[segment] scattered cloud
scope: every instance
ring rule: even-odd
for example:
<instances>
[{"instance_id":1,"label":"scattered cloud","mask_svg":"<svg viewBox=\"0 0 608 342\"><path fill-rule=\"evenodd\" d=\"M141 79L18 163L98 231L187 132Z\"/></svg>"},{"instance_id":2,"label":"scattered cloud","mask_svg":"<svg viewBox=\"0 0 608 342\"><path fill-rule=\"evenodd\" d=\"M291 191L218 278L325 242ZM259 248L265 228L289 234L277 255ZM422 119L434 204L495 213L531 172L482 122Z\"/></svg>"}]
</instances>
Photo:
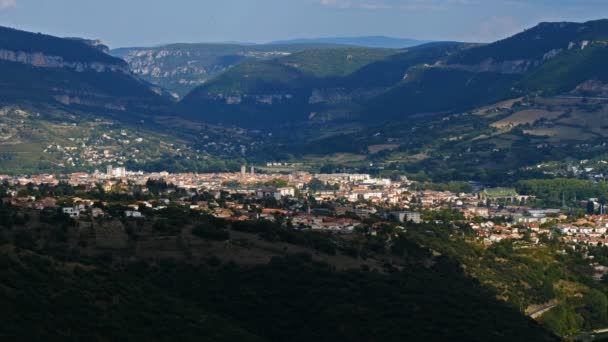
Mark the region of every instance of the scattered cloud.
<instances>
[{"instance_id":1,"label":"scattered cloud","mask_svg":"<svg viewBox=\"0 0 608 342\"><path fill-rule=\"evenodd\" d=\"M0 0L0 10L5 9L16 7L16 0Z\"/></svg>"}]
</instances>

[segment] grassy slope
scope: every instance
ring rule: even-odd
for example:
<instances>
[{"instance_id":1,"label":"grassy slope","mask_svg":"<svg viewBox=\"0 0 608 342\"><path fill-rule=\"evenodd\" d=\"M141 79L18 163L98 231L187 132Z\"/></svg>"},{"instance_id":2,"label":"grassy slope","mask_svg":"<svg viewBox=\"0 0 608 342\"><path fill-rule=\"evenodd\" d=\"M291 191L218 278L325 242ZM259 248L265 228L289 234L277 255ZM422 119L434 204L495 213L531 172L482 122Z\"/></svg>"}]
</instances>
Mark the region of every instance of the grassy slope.
<instances>
[{"instance_id":1,"label":"grassy slope","mask_svg":"<svg viewBox=\"0 0 608 342\"><path fill-rule=\"evenodd\" d=\"M379 117L386 120L403 120L412 114L421 113L435 113L448 111L452 112L492 103L508 98L512 84L519 78L514 75L504 75L496 73L474 73L452 69L432 68L426 69L421 68L409 74L407 79L384 94L372 100L363 112L363 119L375 119Z\"/></svg>"},{"instance_id":2,"label":"grassy slope","mask_svg":"<svg viewBox=\"0 0 608 342\"><path fill-rule=\"evenodd\" d=\"M541 90L548 94L558 94L571 91L580 84L588 80L595 80L603 82L608 82L608 70L605 66L605 61L608 60L608 47L603 43L597 43L587 47L583 50L578 49L566 52L557 58L549 62L525 77L521 86L528 91L536 91Z\"/></svg>"}]
</instances>

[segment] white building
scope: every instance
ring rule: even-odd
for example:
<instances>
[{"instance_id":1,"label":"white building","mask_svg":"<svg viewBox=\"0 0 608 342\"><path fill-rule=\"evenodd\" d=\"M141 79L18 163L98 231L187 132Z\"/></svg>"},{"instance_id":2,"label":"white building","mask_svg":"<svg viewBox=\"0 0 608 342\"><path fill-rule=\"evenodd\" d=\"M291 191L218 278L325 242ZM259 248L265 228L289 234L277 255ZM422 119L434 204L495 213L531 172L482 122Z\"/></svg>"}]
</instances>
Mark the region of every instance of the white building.
<instances>
[{"instance_id":1,"label":"white building","mask_svg":"<svg viewBox=\"0 0 608 342\"><path fill-rule=\"evenodd\" d=\"M141 212L137 211L133 211L129 210L124 212L126 217L135 218L143 218L144 216Z\"/></svg>"},{"instance_id":2,"label":"white building","mask_svg":"<svg viewBox=\"0 0 608 342\"><path fill-rule=\"evenodd\" d=\"M293 188L285 187L283 188L266 188L260 189L256 191L256 196L259 198L274 198L277 200L279 200L285 197L294 197L295 195L295 191Z\"/></svg>"},{"instance_id":3,"label":"white building","mask_svg":"<svg viewBox=\"0 0 608 342\"><path fill-rule=\"evenodd\" d=\"M127 171L125 167L121 167L113 168L110 164L108 167L107 165L106 176L108 178L122 178L126 177L127 173Z\"/></svg>"},{"instance_id":4,"label":"white building","mask_svg":"<svg viewBox=\"0 0 608 342\"><path fill-rule=\"evenodd\" d=\"M421 223L422 221L421 217L421 213L417 212L405 211L401 212L397 212L391 213L401 222L406 222Z\"/></svg>"},{"instance_id":5,"label":"white building","mask_svg":"<svg viewBox=\"0 0 608 342\"><path fill-rule=\"evenodd\" d=\"M76 218L80 217L80 214L85 211L85 209L84 205L76 205L72 207L66 207L62 209L63 213L68 215L72 218Z\"/></svg>"}]
</instances>

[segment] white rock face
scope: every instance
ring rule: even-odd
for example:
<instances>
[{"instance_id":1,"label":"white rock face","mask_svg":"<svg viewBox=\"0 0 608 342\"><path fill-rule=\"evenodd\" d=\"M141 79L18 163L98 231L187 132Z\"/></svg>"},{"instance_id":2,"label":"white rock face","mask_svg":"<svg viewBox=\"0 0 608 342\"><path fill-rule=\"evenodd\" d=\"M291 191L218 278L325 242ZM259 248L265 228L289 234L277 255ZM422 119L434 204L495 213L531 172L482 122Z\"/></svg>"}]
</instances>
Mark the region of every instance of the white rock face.
<instances>
[{"instance_id":1,"label":"white rock face","mask_svg":"<svg viewBox=\"0 0 608 342\"><path fill-rule=\"evenodd\" d=\"M312 93L308 100L308 104L316 104L320 103L335 104L346 103L358 100L361 101L369 100L385 91L387 89L380 87L374 88L361 88L353 89L335 88L313 89Z\"/></svg>"},{"instance_id":2,"label":"white rock face","mask_svg":"<svg viewBox=\"0 0 608 342\"><path fill-rule=\"evenodd\" d=\"M600 97L608 97L608 84L605 84L597 80L587 80L576 87L571 93L575 95L585 95L589 96L590 95Z\"/></svg>"},{"instance_id":3,"label":"white rock face","mask_svg":"<svg viewBox=\"0 0 608 342\"><path fill-rule=\"evenodd\" d=\"M51 56L40 53L28 53L20 51L15 51L0 49L0 60L24 64L44 68L60 68L71 69L77 72L92 71L101 73L102 72L119 72L127 74L131 74L127 66L115 64L108 64L97 62L83 63L85 62L70 62L66 61L60 56Z\"/></svg>"},{"instance_id":4,"label":"white rock face","mask_svg":"<svg viewBox=\"0 0 608 342\"><path fill-rule=\"evenodd\" d=\"M461 70L472 72L492 72L506 74L523 74L531 68L539 65L540 61L526 60L513 60L498 62L491 59L487 59L481 63L473 65L454 64L444 65L437 65L433 67L440 67Z\"/></svg>"}]
</instances>

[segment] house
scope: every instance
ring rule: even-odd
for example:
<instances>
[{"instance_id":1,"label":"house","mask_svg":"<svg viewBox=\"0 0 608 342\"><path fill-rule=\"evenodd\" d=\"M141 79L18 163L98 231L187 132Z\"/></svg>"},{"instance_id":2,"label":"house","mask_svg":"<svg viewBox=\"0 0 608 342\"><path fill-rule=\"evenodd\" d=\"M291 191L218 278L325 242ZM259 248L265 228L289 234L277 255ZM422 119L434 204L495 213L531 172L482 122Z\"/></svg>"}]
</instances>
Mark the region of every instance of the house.
<instances>
[{"instance_id":1,"label":"house","mask_svg":"<svg viewBox=\"0 0 608 342\"><path fill-rule=\"evenodd\" d=\"M295 196L295 192L294 188L288 187L281 187L283 188L279 188L278 191L282 197L293 197Z\"/></svg>"},{"instance_id":2,"label":"house","mask_svg":"<svg viewBox=\"0 0 608 342\"><path fill-rule=\"evenodd\" d=\"M374 198L379 198L380 200L383 196L383 192L382 191L374 190L364 190L360 191L356 191L358 200L370 200Z\"/></svg>"},{"instance_id":3,"label":"house","mask_svg":"<svg viewBox=\"0 0 608 342\"><path fill-rule=\"evenodd\" d=\"M476 216L486 218L490 217L490 212L489 208L485 207L477 207L471 206L466 208L466 210L474 216Z\"/></svg>"},{"instance_id":4,"label":"house","mask_svg":"<svg viewBox=\"0 0 608 342\"><path fill-rule=\"evenodd\" d=\"M421 213L417 212L405 211L401 212L392 212L391 214L395 216L398 220L398 221L403 223L406 222L421 223L422 221L421 217Z\"/></svg>"},{"instance_id":5,"label":"house","mask_svg":"<svg viewBox=\"0 0 608 342\"><path fill-rule=\"evenodd\" d=\"M270 188L264 188L256 190L256 196L261 199L264 198L275 198L277 201L285 197L295 197L295 189L286 187L284 188Z\"/></svg>"},{"instance_id":6,"label":"house","mask_svg":"<svg viewBox=\"0 0 608 342\"><path fill-rule=\"evenodd\" d=\"M141 212L133 210L129 210L125 211L125 216L129 218L144 218L144 216Z\"/></svg>"},{"instance_id":7,"label":"house","mask_svg":"<svg viewBox=\"0 0 608 342\"><path fill-rule=\"evenodd\" d=\"M44 198L39 201L40 205L44 208L57 208L57 201L55 198L49 197L45 197L47 198Z\"/></svg>"},{"instance_id":8,"label":"house","mask_svg":"<svg viewBox=\"0 0 608 342\"><path fill-rule=\"evenodd\" d=\"M76 218L80 217L81 211L85 210L84 209L83 207L82 209L78 206L75 206L71 207L66 207L62 209L63 213L66 214L72 218Z\"/></svg>"},{"instance_id":9,"label":"house","mask_svg":"<svg viewBox=\"0 0 608 342\"><path fill-rule=\"evenodd\" d=\"M95 218L103 217L105 214L103 210L99 208L92 208L91 211L91 215L94 219Z\"/></svg>"},{"instance_id":10,"label":"house","mask_svg":"<svg viewBox=\"0 0 608 342\"><path fill-rule=\"evenodd\" d=\"M269 208L264 208L261 213L264 214L268 214L273 215L278 214L287 215L288 213L286 210Z\"/></svg>"},{"instance_id":11,"label":"house","mask_svg":"<svg viewBox=\"0 0 608 342\"><path fill-rule=\"evenodd\" d=\"M371 215L376 214L376 212L377 212L375 208L368 208L370 209L362 208L355 208L354 211L353 211L355 215L365 218L370 216Z\"/></svg>"},{"instance_id":12,"label":"house","mask_svg":"<svg viewBox=\"0 0 608 342\"><path fill-rule=\"evenodd\" d=\"M231 217L234 213L230 210L228 209L218 208L214 210L213 215L214 217L219 218L226 218Z\"/></svg>"}]
</instances>

